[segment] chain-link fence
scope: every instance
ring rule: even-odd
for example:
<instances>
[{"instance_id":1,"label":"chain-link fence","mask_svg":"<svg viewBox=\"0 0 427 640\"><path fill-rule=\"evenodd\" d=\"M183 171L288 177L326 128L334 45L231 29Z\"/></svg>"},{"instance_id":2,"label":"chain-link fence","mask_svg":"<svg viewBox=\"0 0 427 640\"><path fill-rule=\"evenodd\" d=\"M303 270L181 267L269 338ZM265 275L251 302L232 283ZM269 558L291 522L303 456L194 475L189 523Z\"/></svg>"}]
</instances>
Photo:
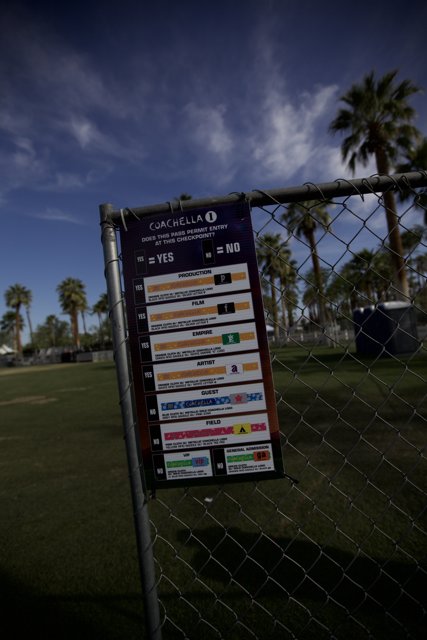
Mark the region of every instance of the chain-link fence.
<instances>
[{"instance_id":1,"label":"chain-link fence","mask_svg":"<svg viewBox=\"0 0 427 640\"><path fill-rule=\"evenodd\" d=\"M426 397L427 353L423 342L427 329L425 193L427 175L423 173L316 185L270 193L260 191L245 195L252 203L252 214L267 321L286 472L290 479L159 491L149 504L163 638L194 638L236 640L243 638L424 638L427 601L426 453L427 407ZM396 205L399 242L386 224L385 208Z\"/></svg>"}]
</instances>

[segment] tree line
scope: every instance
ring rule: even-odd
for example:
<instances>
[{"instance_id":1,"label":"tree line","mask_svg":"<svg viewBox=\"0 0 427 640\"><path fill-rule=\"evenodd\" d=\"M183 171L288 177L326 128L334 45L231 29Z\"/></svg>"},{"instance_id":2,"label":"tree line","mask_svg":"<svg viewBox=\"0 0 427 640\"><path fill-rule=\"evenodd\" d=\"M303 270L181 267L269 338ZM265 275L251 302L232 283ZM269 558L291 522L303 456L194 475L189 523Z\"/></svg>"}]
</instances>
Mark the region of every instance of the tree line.
<instances>
[{"instance_id":1,"label":"tree line","mask_svg":"<svg viewBox=\"0 0 427 640\"><path fill-rule=\"evenodd\" d=\"M21 354L23 350L21 335L24 327L24 319L21 312L25 310L30 337L29 348L33 350L44 348L66 346L78 350L84 347L105 346L107 342L111 342L111 330L107 319L108 309L108 302L107 293L102 293L96 303L91 308L88 304L85 285L80 279L70 277L63 280L57 287L59 302L63 313L69 315L70 322L61 321L56 315L48 315L44 323L38 326L33 330L30 311L33 297L31 290L19 283L10 286L4 293L6 305L10 310L3 314L0 323L0 330L2 334L2 340L12 344L17 353ZM86 325L86 313L96 314L98 318L98 330L93 334L88 333ZM79 324L79 317L82 321L83 335L81 335Z\"/></svg>"},{"instance_id":2,"label":"tree line","mask_svg":"<svg viewBox=\"0 0 427 640\"><path fill-rule=\"evenodd\" d=\"M351 310L358 306L365 306L385 299L414 301L416 275L425 283L426 255L411 257L424 238L424 229L419 225L410 230L401 231L394 191L386 191L382 196L387 228L387 239L376 252L362 251L355 256L335 274L321 269L316 234L319 229L324 233L331 231L330 202L316 201L294 203L285 208L280 221L291 236L303 238L311 254L312 273L304 277L306 290L303 294L303 305L309 308L309 317L322 327L338 313L351 315ZM416 114L408 99L421 90L409 80L397 81L397 71L392 71L377 79L374 72L367 74L360 84L355 84L340 99L344 104L330 124L329 129L332 134L340 133L344 135L341 147L342 156L353 176L358 163L365 167L371 158L375 159L378 174L382 175L427 169L427 140L413 124ZM293 325L293 313L298 297L297 276L301 277L292 258L288 240L283 242L281 234L265 234L257 239L257 251L263 282L270 290L266 300L277 338L280 324L288 327ZM424 211L424 225L427 221L427 190L423 189L416 197L415 206ZM403 190L399 196L402 201L410 196L412 192ZM426 310L424 298L418 303ZM282 318L279 324L279 298Z\"/></svg>"},{"instance_id":3,"label":"tree line","mask_svg":"<svg viewBox=\"0 0 427 640\"><path fill-rule=\"evenodd\" d=\"M264 234L257 239L257 254L264 294L264 305L275 332L275 339L279 338L280 329L287 331L297 323L302 317L319 329L337 321L350 326L354 309L392 300L392 268L391 251L388 244L381 244L375 249L362 249L338 268L333 269L321 267L317 250L311 253L313 268L303 271L292 257L291 251L281 234ZM417 252L427 238L427 229L419 224L401 234L405 265L408 273L409 300L413 303L425 324L427 316L427 289L425 285L427 269L427 252ZM327 224L328 216L325 210L323 224ZM315 234L310 225L308 232ZM305 216L301 217L302 224Z\"/></svg>"}]
</instances>

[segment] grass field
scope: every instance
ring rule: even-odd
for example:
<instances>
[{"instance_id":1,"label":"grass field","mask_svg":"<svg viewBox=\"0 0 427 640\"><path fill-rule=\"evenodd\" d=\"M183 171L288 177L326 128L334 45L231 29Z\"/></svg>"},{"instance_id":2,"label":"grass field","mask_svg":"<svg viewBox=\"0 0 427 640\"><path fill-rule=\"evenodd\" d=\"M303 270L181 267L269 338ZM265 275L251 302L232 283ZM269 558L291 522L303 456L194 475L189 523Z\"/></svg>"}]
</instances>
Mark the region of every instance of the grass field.
<instances>
[{"instance_id":1,"label":"grass field","mask_svg":"<svg viewBox=\"0 0 427 640\"><path fill-rule=\"evenodd\" d=\"M0 624L8 622L15 635L1 635L5 638L23 637L29 634L47 638L142 638L143 621L127 472L114 373L112 364L74 365L10 371L11 375L0 375L0 468L1 480L0 485L2 510L0 531L1 565L1 603L4 610Z\"/></svg>"},{"instance_id":2,"label":"grass field","mask_svg":"<svg viewBox=\"0 0 427 640\"><path fill-rule=\"evenodd\" d=\"M164 640L171 638L320 638L381 638L424 637L427 596L426 561L426 461L425 457L427 360L424 355L403 360L356 361L351 355L325 348L311 352L289 347L275 353L273 365L287 472L300 481L296 486L289 480L161 491L150 504L164 626ZM145 638L126 461L114 369L111 363L82 364L0 371L0 488L1 496L0 545L1 625L12 630L2 637L19 638L37 634L46 638Z\"/></svg>"}]
</instances>

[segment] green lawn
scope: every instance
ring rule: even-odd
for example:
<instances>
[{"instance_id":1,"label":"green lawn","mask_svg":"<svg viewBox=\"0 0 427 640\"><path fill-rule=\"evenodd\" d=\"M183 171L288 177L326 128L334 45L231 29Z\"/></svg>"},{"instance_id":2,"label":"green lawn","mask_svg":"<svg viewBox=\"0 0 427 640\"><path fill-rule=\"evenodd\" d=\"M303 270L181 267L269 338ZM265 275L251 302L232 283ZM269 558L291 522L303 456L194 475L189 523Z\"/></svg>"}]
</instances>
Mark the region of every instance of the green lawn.
<instances>
[{"instance_id":1,"label":"green lawn","mask_svg":"<svg viewBox=\"0 0 427 640\"><path fill-rule=\"evenodd\" d=\"M11 375L0 375L0 486L2 511L0 529L2 606L4 610L0 624L9 622L16 635L2 635L8 638L32 635L48 638L142 638L143 621L126 462L113 366L109 364L75 365L9 371Z\"/></svg>"},{"instance_id":2,"label":"green lawn","mask_svg":"<svg viewBox=\"0 0 427 640\"><path fill-rule=\"evenodd\" d=\"M423 637L423 606L427 607L426 551L426 463L425 456L427 359L423 356L360 362L351 355L332 349L285 348L274 353L273 367L283 438L286 472L300 481L295 485L288 480L160 491L150 504L165 638L173 638L311 638L382 638ZM2 512L0 523L2 625L13 625L6 638L18 638L37 633L47 638L145 638L126 460L113 364L99 363L3 370L0 375L0 485Z\"/></svg>"}]
</instances>

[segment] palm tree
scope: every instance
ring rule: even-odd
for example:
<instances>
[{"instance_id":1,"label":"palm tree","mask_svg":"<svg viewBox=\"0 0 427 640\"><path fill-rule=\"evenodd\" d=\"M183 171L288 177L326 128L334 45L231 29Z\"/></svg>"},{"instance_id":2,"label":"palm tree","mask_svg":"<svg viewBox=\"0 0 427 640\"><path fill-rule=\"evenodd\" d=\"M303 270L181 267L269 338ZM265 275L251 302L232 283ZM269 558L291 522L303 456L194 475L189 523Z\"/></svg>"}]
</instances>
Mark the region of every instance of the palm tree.
<instances>
[{"instance_id":1,"label":"palm tree","mask_svg":"<svg viewBox=\"0 0 427 640\"><path fill-rule=\"evenodd\" d=\"M21 284L15 284L8 288L5 293L5 299L6 305L14 310L15 316L15 330L16 334L15 339L17 352L21 355L22 351L21 333L23 326L22 318L20 321L20 312L21 306L25 306L29 317L29 308L32 298L32 294L30 290Z\"/></svg>"},{"instance_id":2,"label":"palm tree","mask_svg":"<svg viewBox=\"0 0 427 640\"><path fill-rule=\"evenodd\" d=\"M92 312L97 314L98 318L99 330L99 334L101 343L104 343L104 335L102 331L102 314L107 314L109 309L108 300L108 296L106 292L101 294L98 300L92 308Z\"/></svg>"},{"instance_id":3,"label":"palm tree","mask_svg":"<svg viewBox=\"0 0 427 640\"><path fill-rule=\"evenodd\" d=\"M4 313L0 321L0 329L1 333L5 334L9 343L13 346L14 350L18 351L17 344L17 338L18 332L22 331L23 326L24 322L21 314L16 315L15 311L9 311Z\"/></svg>"},{"instance_id":4,"label":"palm tree","mask_svg":"<svg viewBox=\"0 0 427 640\"><path fill-rule=\"evenodd\" d=\"M330 124L330 131L349 133L344 139L341 148L343 160L348 160L348 167L354 173L358 161L365 167L371 155L375 157L378 174L388 175L399 154L411 149L415 140L420 136L419 131L411 124L416 112L408 103L408 98L420 90L407 79L399 83L394 82L398 71L391 71L377 81L373 72L365 76L361 84L355 84L340 98L348 107L339 109L337 116ZM399 227L399 223L393 191L386 191L383 196L387 223L388 233L394 268L394 283L397 297L404 299L408 297L408 286Z\"/></svg>"},{"instance_id":5,"label":"palm tree","mask_svg":"<svg viewBox=\"0 0 427 640\"><path fill-rule=\"evenodd\" d=\"M325 293L328 299L331 309L335 318L351 318L351 310L357 306L355 299L355 290L347 276L346 264L339 272L334 271L331 280L325 289Z\"/></svg>"},{"instance_id":6,"label":"palm tree","mask_svg":"<svg viewBox=\"0 0 427 640\"><path fill-rule=\"evenodd\" d=\"M279 327L277 297L276 298L277 287L276 282L283 267L283 259L280 255L283 248L283 242L280 234L265 234L258 238L256 247L257 257L261 270L261 279L267 281L270 288L271 302L271 314L275 340L279 340Z\"/></svg>"},{"instance_id":7,"label":"palm tree","mask_svg":"<svg viewBox=\"0 0 427 640\"><path fill-rule=\"evenodd\" d=\"M69 328L69 323L59 319L56 315L50 314L52 315L47 316L43 324L37 325L34 338L34 344L40 349L44 349L61 346L65 346L70 344Z\"/></svg>"},{"instance_id":8,"label":"palm tree","mask_svg":"<svg viewBox=\"0 0 427 640\"><path fill-rule=\"evenodd\" d=\"M298 237L304 236L309 246L311 255L318 302L319 316L319 322L322 327L325 325L326 319L324 288L322 274L315 235L318 228L322 228L326 231L330 229L330 224L331 220L327 208L329 202L325 201L299 201L301 202L291 203L282 216L282 220L290 232L294 234Z\"/></svg>"},{"instance_id":9,"label":"palm tree","mask_svg":"<svg viewBox=\"0 0 427 640\"><path fill-rule=\"evenodd\" d=\"M390 285L390 254L382 250L373 251L367 249L363 249L352 257L352 259L344 265L340 273L341 277L348 282L351 292L351 308L354 309L359 306L363 307L374 304L385 299Z\"/></svg>"},{"instance_id":10,"label":"palm tree","mask_svg":"<svg viewBox=\"0 0 427 640\"><path fill-rule=\"evenodd\" d=\"M401 234L403 250L405 256L405 260L408 260L412 256L419 246L421 242L427 238L427 230L420 225L415 225L412 227L407 229ZM423 242L423 246L425 246Z\"/></svg>"},{"instance_id":11,"label":"palm tree","mask_svg":"<svg viewBox=\"0 0 427 640\"><path fill-rule=\"evenodd\" d=\"M282 306L282 324L288 328L294 325L294 320L293 311L297 304L298 297L297 282L297 262L291 258L291 250L286 246L282 246L278 255L279 265L278 276L280 283L280 298Z\"/></svg>"},{"instance_id":12,"label":"palm tree","mask_svg":"<svg viewBox=\"0 0 427 640\"><path fill-rule=\"evenodd\" d=\"M49 338L49 346L56 347L56 330L59 319L54 314L50 314L50 315L46 317L45 323L45 327L47 331Z\"/></svg>"},{"instance_id":13,"label":"palm tree","mask_svg":"<svg viewBox=\"0 0 427 640\"><path fill-rule=\"evenodd\" d=\"M374 304L376 295L379 289L379 274L375 268L375 264L379 262L376 259L376 252L368 249L363 249L354 256L347 265L347 275L350 279L351 285L355 290L359 299L359 305L363 307Z\"/></svg>"},{"instance_id":14,"label":"palm tree","mask_svg":"<svg viewBox=\"0 0 427 640\"><path fill-rule=\"evenodd\" d=\"M28 326L30 335L30 339L31 345L33 344L34 340L33 332L33 328L31 318L30 311L32 299L32 293L33 292L29 291L29 295L27 303L25 305L25 309Z\"/></svg>"},{"instance_id":15,"label":"palm tree","mask_svg":"<svg viewBox=\"0 0 427 640\"><path fill-rule=\"evenodd\" d=\"M69 277L64 280L57 286L57 290L62 311L70 316L71 331L73 338L74 345L78 349L80 346L78 319L78 313L87 310L87 303L85 286L81 280Z\"/></svg>"},{"instance_id":16,"label":"palm tree","mask_svg":"<svg viewBox=\"0 0 427 640\"><path fill-rule=\"evenodd\" d=\"M416 276L416 284L418 292L427 290L425 285L426 281L427 265L427 253L416 255L413 261L413 265L414 273Z\"/></svg>"},{"instance_id":17,"label":"palm tree","mask_svg":"<svg viewBox=\"0 0 427 640\"><path fill-rule=\"evenodd\" d=\"M80 310L83 328L83 332L85 336L87 334L86 319L85 313L89 311L89 307L86 301L84 305L84 306L81 307Z\"/></svg>"},{"instance_id":18,"label":"palm tree","mask_svg":"<svg viewBox=\"0 0 427 640\"><path fill-rule=\"evenodd\" d=\"M328 314L326 310L326 303L332 301L327 297L326 293L328 286L328 280L332 278L334 272L326 268L320 268L320 277L324 293L322 302L323 306L322 310L320 309L317 280L313 267L306 272L302 275L303 289L302 301L304 306L308 311L308 317L310 321L319 326L325 326L320 324L320 316L322 312L326 321L328 318Z\"/></svg>"},{"instance_id":19,"label":"palm tree","mask_svg":"<svg viewBox=\"0 0 427 640\"><path fill-rule=\"evenodd\" d=\"M427 137L424 137L416 146L408 150L405 154L404 162L403 162L397 166L397 171L402 173L421 170L427 170ZM427 226L427 189L423 189L414 197L414 202L415 206L424 212L424 222ZM399 193L399 199L403 201L414 195L414 191L410 189L402 189Z\"/></svg>"}]
</instances>

